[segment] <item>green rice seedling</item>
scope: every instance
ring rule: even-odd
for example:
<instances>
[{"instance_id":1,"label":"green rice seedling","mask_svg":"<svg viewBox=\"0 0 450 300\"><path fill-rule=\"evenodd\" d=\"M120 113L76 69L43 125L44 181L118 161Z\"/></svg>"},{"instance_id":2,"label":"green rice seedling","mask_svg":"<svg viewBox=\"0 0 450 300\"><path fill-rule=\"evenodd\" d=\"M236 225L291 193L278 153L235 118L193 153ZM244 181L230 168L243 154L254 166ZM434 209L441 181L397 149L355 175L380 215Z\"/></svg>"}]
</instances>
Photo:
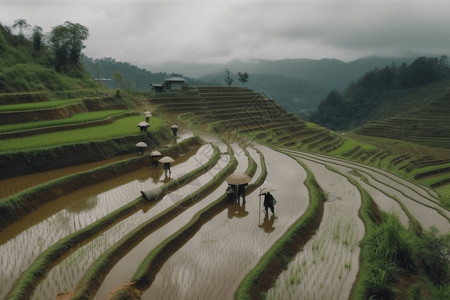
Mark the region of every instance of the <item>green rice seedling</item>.
<instances>
[{"instance_id":1,"label":"green rice seedling","mask_svg":"<svg viewBox=\"0 0 450 300\"><path fill-rule=\"evenodd\" d=\"M110 138L139 135L139 134L136 124L142 120L142 117L138 116L134 116L117 120L112 124L105 125L73 130L50 133L27 137L10 139L0 144L0 152L8 152L33 149L44 148L60 145L103 140ZM166 123L162 120L154 117L150 121L150 131L155 131Z\"/></svg>"},{"instance_id":2,"label":"green rice seedling","mask_svg":"<svg viewBox=\"0 0 450 300\"><path fill-rule=\"evenodd\" d=\"M72 99L68 100L56 100L40 102L34 102L30 103L18 104L0 105L0 112L21 111L32 110L41 109L45 109L59 107L63 106L80 102L80 99Z\"/></svg>"},{"instance_id":3,"label":"green rice seedling","mask_svg":"<svg viewBox=\"0 0 450 300\"><path fill-rule=\"evenodd\" d=\"M98 111L82 113L76 114L68 118L61 119L30 122L15 124L4 125L0 126L0 133L25 130L53 126L59 126L63 125L81 123L95 121L100 120L123 113L128 112L125 110L109 110L107 111Z\"/></svg>"}]
</instances>

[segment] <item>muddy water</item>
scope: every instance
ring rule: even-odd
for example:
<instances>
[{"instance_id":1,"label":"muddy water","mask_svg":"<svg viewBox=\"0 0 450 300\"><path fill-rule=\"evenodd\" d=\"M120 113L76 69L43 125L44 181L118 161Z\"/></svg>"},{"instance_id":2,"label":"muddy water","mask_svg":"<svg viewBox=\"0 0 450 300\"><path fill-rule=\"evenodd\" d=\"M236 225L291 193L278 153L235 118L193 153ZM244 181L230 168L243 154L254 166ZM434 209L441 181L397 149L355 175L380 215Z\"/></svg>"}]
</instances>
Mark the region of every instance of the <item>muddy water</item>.
<instances>
[{"instance_id":1,"label":"muddy water","mask_svg":"<svg viewBox=\"0 0 450 300\"><path fill-rule=\"evenodd\" d=\"M51 297L67 289L74 289L76 284L91 264L110 247L119 240L126 234L144 222L160 213L170 206L175 205L177 201L181 200L178 194L172 193L155 203L150 203L146 209L140 211L120 222L89 243L78 249L56 267L52 269L45 280L37 287L34 297ZM186 172L196 168L207 162L210 158L213 152L212 146L208 144L200 148L195 155L185 162L177 167L172 168L172 179L183 176ZM198 188L206 182L202 182L197 179L183 188L191 191ZM64 272L64 276L60 276L61 270ZM127 187L123 186L118 189L124 189ZM217 167L218 171L222 168ZM211 180L207 174L208 180ZM163 180L164 174L161 178Z\"/></svg>"},{"instance_id":2,"label":"muddy water","mask_svg":"<svg viewBox=\"0 0 450 300\"><path fill-rule=\"evenodd\" d=\"M58 178L77 173L90 170L116 162L137 156L139 154L133 153L131 154L123 155L100 161L78 165L59 169L36 173L18 177L14 177L0 180L0 199L2 199L22 191L38 185ZM179 133L176 140L170 144L178 143L193 136L192 132L183 130L181 133ZM146 149L143 155L147 154L152 150Z\"/></svg>"},{"instance_id":3,"label":"muddy water","mask_svg":"<svg viewBox=\"0 0 450 300\"><path fill-rule=\"evenodd\" d=\"M290 151L289 153L302 157L308 158L319 162L326 163L343 172L348 172L349 169L356 169L368 179L371 186L381 192L388 196L384 200L390 199L395 202L394 197L405 206L409 213L421 224L424 229L428 229L432 226L436 227L442 232L448 232L450 229L450 212L437 205L438 200L432 197L422 188L392 174L387 173L374 168L364 168L359 164L349 162L311 154L307 154L300 152ZM438 213L438 210L442 212L444 216ZM395 204L390 205L395 207Z\"/></svg>"},{"instance_id":4,"label":"muddy water","mask_svg":"<svg viewBox=\"0 0 450 300\"><path fill-rule=\"evenodd\" d=\"M137 171L104 183L87 188L63 197L38 209L31 215L3 231L1 237L0 257L7 253L11 260L1 261L1 269L5 271L0 279L3 287L0 293L0 298L7 292L12 283L19 275L41 252L60 239L88 225L140 196L140 191L150 189L163 184L163 181L172 180L165 178L161 169L144 168ZM180 174L185 168L191 170L209 158L203 155L212 154L211 145L206 145L199 148L199 155L192 156L196 151L190 152L173 164L172 174ZM209 146L210 151L206 150Z\"/></svg>"},{"instance_id":5,"label":"muddy water","mask_svg":"<svg viewBox=\"0 0 450 300\"><path fill-rule=\"evenodd\" d=\"M359 178L353 178L358 181L362 188L368 192L372 199L376 204L379 208L381 210L385 212L395 214L399 219L402 224L406 229L410 225L409 218L396 200L388 196L381 191L369 185L364 182Z\"/></svg>"},{"instance_id":6,"label":"muddy water","mask_svg":"<svg viewBox=\"0 0 450 300\"><path fill-rule=\"evenodd\" d=\"M364 225L357 215L362 201L359 192L345 177L327 169L324 165L307 160L301 159L313 173L319 185L325 192L328 199L324 206L324 214L320 226L311 240L307 242L303 250L297 254L293 261L288 265L288 269L281 273L275 284L274 288L270 289L267 294L267 299L347 299L359 268L359 256L360 250L357 244L364 236Z\"/></svg>"},{"instance_id":7,"label":"muddy water","mask_svg":"<svg viewBox=\"0 0 450 300\"><path fill-rule=\"evenodd\" d=\"M245 207L238 207L230 204L229 209L219 214L210 221L202 226L199 232L168 260L157 275L154 282L147 291L143 294L142 299L232 299L234 291L247 272L257 263L260 258L276 241L297 218L303 214L309 202L307 190L303 183L307 173L292 159L282 154L262 146L258 146L264 154L268 170L266 185L278 189L274 193L277 200L276 211L277 219L270 216L265 220L260 206L257 191L247 196L247 201ZM242 209L241 213L234 213Z\"/></svg>"},{"instance_id":8,"label":"muddy water","mask_svg":"<svg viewBox=\"0 0 450 300\"><path fill-rule=\"evenodd\" d=\"M0 180L0 199L2 199L19 192L32 187L58 178L77 173L89 170L126 159L133 157L137 157L135 153L115 157L110 159L69 167L48 171L31 174L23 176L4 179Z\"/></svg>"},{"instance_id":9,"label":"muddy water","mask_svg":"<svg viewBox=\"0 0 450 300\"><path fill-rule=\"evenodd\" d=\"M226 182L219 188L198 203L187 209L180 215L144 239L139 245L135 247L124 257L117 263L105 279L97 294L97 299L104 299L116 287L124 283L129 281L141 262L150 251L185 224L190 221L193 216L199 211L214 201L223 194L226 188ZM229 155L223 154L217 165L211 171L204 175L197 178L195 186L185 186L165 197L163 201L174 204L211 180L229 163ZM248 164L248 159L244 152L237 145L233 144L232 146L235 156L238 161L240 171L245 171ZM142 299L146 299L144 296Z\"/></svg>"},{"instance_id":10,"label":"muddy water","mask_svg":"<svg viewBox=\"0 0 450 300\"><path fill-rule=\"evenodd\" d=\"M408 193L412 195L419 196L430 201L437 203L439 202L436 192L433 191L425 187L421 186L390 173L380 169L373 167L341 159L329 157L324 155L314 154L296 151L288 151L290 152L307 156L326 162L331 162L336 165L340 165L345 166L359 170L364 171L365 174L369 174L372 176L392 185L395 188L404 189Z\"/></svg>"}]
</instances>

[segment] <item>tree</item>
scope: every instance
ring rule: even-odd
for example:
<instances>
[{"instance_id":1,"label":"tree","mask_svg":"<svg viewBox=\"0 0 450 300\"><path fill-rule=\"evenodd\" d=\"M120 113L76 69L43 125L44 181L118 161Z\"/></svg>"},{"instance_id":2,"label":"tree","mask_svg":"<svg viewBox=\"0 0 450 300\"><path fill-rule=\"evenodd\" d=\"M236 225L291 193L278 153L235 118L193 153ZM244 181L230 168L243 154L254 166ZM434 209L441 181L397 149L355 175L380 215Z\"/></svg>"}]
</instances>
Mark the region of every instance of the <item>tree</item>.
<instances>
[{"instance_id":1,"label":"tree","mask_svg":"<svg viewBox=\"0 0 450 300\"><path fill-rule=\"evenodd\" d=\"M51 34L50 41L53 47L55 58L55 67L57 71L61 71L66 65L73 64L77 64L81 56L81 51L84 47L83 41L87 39L88 35L88 29L84 26L77 23L72 23L67 21L62 25L57 26L52 29Z\"/></svg>"},{"instance_id":2,"label":"tree","mask_svg":"<svg viewBox=\"0 0 450 300\"><path fill-rule=\"evenodd\" d=\"M226 68L227 77L225 78L225 82L226 82L228 87L230 87L232 85L233 81L233 80L230 75L230 71L227 69Z\"/></svg>"},{"instance_id":3,"label":"tree","mask_svg":"<svg viewBox=\"0 0 450 300\"><path fill-rule=\"evenodd\" d=\"M249 77L247 73L247 72L240 72L238 73L239 79L239 80L244 86L244 83L248 82L248 77Z\"/></svg>"},{"instance_id":4,"label":"tree","mask_svg":"<svg viewBox=\"0 0 450 300\"><path fill-rule=\"evenodd\" d=\"M118 86L122 89L124 88L124 81L120 73L116 71L114 71L112 75L113 78L116 82Z\"/></svg>"},{"instance_id":5,"label":"tree","mask_svg":"<svg viewBox=\"0 0 450 300\"><path fill-rule=\"evenodd\" d=\"M31 25L29 25L25 19L17 19L12 26L13 29L17 28L18 26L19 30L19 35L22 36L23 36L23 29L25 29L31 27Z\"/></svg>"},{"instance_id":6,"label":"tree","mask_svg":"<svg viewBox=\"0 0 450 300\"><path fill-rule=\"evenodd\" d=\"M39 26L34 26L32 35L33 49L33 53L34 55L38 55L40 54L42 49L43 43L42 38L43 40L43 31L41 27Z\"/></svg>"}]
</instances>

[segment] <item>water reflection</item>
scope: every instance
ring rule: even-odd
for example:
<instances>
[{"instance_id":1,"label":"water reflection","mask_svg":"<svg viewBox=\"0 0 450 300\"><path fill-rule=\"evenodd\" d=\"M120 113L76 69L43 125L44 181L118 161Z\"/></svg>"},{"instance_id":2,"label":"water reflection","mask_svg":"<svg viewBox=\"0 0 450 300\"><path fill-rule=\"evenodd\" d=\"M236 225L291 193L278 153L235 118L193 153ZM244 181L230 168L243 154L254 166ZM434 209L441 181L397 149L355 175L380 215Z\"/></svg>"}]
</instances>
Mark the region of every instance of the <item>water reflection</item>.
<instances>
[{"instance_id":1,"label":"water reflection","mask_svg":"<svg viewBox=\"0 0 450 300\"><path fill-rule=\"evenodd\" d=\"M231 203L227 206L228 212L228 218L231 219L234 217L240 218L245 217L250 213L246 210L245 203L244 201L241 206L239 202L234 202L236 203Z\"/></svg>"},{"instance_id":2,"label":"water reflection","mask_svg":"<svg viewBox=\"0 0 450 300\"><path fill-rule=\"evenodd\" d=\"M90 197L82 199L82 200L75 203L74 204L67 207L66 210L70 212L75 212L88 211L92 209L97 205L98 201L98 195L95 195Z\"/></svg>"},{"instance_id":3,"label":"water reflection","mask_svg":"<svg viewBox=\"0 0 450 300\"><path fill-rule=\"evenodd\" d=\"M276 217L273 215L270 216L270 219L266 213L265 215L262 224L258 225L258 227L262 228L265 232L269 233L273 231L274 231L275 227L273 226Z\"/></svg>"},{"instance_id":4,"label":"water reflection","mask_svg":"<svg viewBox=\"0 0 450 300\"><path fill-rule=\"evenodd\" d=\"M161 182L166 183L167 183L172 180L171 175L172 174L167 175L166 173L164 176L164 179L160 180Z\"/></svg>"}]
</instances>

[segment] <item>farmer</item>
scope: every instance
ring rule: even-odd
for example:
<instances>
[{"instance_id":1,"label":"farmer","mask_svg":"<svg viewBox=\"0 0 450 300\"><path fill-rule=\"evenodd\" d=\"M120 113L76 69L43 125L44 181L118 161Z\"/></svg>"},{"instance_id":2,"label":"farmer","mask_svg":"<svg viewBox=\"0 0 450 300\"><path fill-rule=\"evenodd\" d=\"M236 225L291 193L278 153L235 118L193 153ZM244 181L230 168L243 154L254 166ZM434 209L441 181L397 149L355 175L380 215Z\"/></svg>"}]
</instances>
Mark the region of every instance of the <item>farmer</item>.
<instances>
[{"instance_id":1,"label":"farmer","mask_svg":"<svg viewBox=\"0 0 450 300\"><path fill-rule=\"evenodd\" d=\"M171 166L169 162L165 162L167 163L164 163L164 168L165 174L167 177L167 173L168 171L170 175L171 173L170 166L171 168Z\"/></svg>"},{"instance_id":2,"label":"farmer","mask_svg":"<svg viewBox=\"0 0 450 300\"><path fill-rule=\"evenodd\" d=\"M173 136L176 136L177 134L178 128L179 127L175 124L171 126L171 129L173 133Z\"/></svg>"},{"instance_id":3,"label":"farmer","mask_svg":"<svg viewBox=\"0 0 450 300\"><path fill-rule=\"evenodd\" d=\"M152 164L153 168L157 168L159 163L157 158L155 157L153 157L152 160Z\"/></svg>"},{"instance_id":4,"label":"farmer","mask_svg":"<svg viewBox=\"0 0 450 300\"><path fill-rule=\"evenodd\" d=\"M263 204L265 208L266 216L268 215L268 209L270 208L271 211L274 216L274 206L276 202L273 196L269 191L268 193L266 193L264 198L264 202Z\"/></svg>"},{"instance_id":5,"label":"farmer","mask_svg":"<svg viewBox=\"0 0 450 300\"><path fill-rule=\"evenodd\" d=\"M244 204L246 203L245 198L245 191L246 187L248 184L248 183L246 184L242 184L238 186L238 202L240 201L240 197L242 197L243 201L243 205Z\"/></svg>"},{"instance_id":6,"label":"farmer","mask_svg":"<svg viewBox=\"0 0 450 300\"><path fill-rule=\"evenodd\" d=\"M235 202L237 197L237 189L236 185L228 184L228 186L226 190L227 197L228 201L233 202Z\"/></svg>"}]
</instances>

